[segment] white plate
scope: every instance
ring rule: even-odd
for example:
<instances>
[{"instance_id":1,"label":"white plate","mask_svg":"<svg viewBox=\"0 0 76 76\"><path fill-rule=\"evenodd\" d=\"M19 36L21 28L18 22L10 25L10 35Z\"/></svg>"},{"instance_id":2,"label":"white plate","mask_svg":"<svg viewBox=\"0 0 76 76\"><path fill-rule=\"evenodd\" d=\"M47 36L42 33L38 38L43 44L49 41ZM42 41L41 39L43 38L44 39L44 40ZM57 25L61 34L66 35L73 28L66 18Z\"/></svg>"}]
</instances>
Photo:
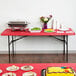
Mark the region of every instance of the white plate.
<instances>
[{"instance_id":1,"label":"white plate","mask_svg":"<svg viewBox=\"0 0 76 76\"><path fill-rule=\"evenodd\" d=\"M29 31L32 33L42 32L40 31L42 30L38 30L34 31Z\"/></svg>"},{"instance_id":2,"label":"white plate","mask_svg":"<svg viewBox=\"0 0 76 76\"><path fill-rule=\"evenodd\" d=\"M9 75L9 73L5 73L1 76L5 76ZM13 76L16 76L15 72L14 74L13 72Z\"/></svg>"},{"instance_id":3,"label":"white plate","mask_svg":"<svg viewBox=\"0 0 76 76\"><path fill-rule=\"evenodd\" d=\"M0 68L0 73L2 73L2 70Z\"/></svg>"},{"instance_id":4,"label":"white plate","mask_svg":"<svg viewBox=\"0 0 76 76\"><path fill-rule=\"evenodd\" d=\"M28 71L34 69L34 67L29 65L26 65L26 66L22 66L21 69L21 70ZM27 69L23 68L27 66L28 66L31 68L25 68Z\"/></svg>"},{"instance_id":5,"label":"white plate","mask_svg":"<svg viewBox=\"0 0 76 76\"><path fill-rule=\"evenodd\" d=\"M62 28L58 30L62 31L68 31L70 29L66 28Z\"/></svg>"},{"instance_id":6,"label":"white plate","mask_svg":"<svg viewBox=\"0 0 76 76\"><path fill-rule=\"evenodd\" d=\"M64 33L64 31L57 31L57 33Z\"/></svg>"},{"instance_id":7,"label":"white plate","mask_svg":"<svg viewBox=\"0 0 76 76\"><path fill-rule=\"evenodd\" d=\"M30 72L25 72L27 73L23 73L23 76L29 76L28 73ZM36 76L38 75L34 72L33 71L34 75L35 76Z\"/></svg>"},{"instance_id":8,"label":"white plate","mask_svg":"<svg viewBox=\"0 0 76 76\"><path fill-rule=\"evenodd\" d=\"M42 31L42 28L41 27L37 27L41 29L41 30L30 30L35 27L31 27L33 28L29 28L29 30L31 33L35 33L40 32Z\"/></svg>"},{"instance_id":9,"label":"white plate","mask_svg":"<svg viewBox=\"0 0 76 76\"><path fill-rule=\"evenodd\" d=\"M10 69L14 67L11 66L9 67L7 67L6 70L9 71L16 71L20 69L18 68L20 67L16 66L16 69Z\"/></svg>"}]
</instances>

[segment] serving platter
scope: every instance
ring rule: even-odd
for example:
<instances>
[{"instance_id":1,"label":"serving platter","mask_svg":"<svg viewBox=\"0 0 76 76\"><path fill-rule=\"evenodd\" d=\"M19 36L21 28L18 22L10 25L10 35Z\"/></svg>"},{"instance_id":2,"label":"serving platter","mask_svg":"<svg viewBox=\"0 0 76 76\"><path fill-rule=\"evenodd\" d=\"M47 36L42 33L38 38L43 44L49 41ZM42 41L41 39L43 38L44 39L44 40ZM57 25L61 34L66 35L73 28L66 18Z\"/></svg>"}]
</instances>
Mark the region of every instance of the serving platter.
<instances>
[{"instance_id":1,"label":"serving platter","mask_svg":"<svg viewBox=\"0 0 76 76\"><path fill-rule=\"evenodd\" d=\"M58 30L62 31L68 31L70 29L66 28L62 28Z\"/></svg>"},{"instance_id":2,"label":"serving platter","mask_svg":"<svg viewBox=\"0 0 76 76\"><path fill-rule=\"evenodd\" d=\"M11 76L10 73L5 73L1 76L9 76L7 75ZM17 74L13 73L12 72L13 76L17 76L15 75Z\"/></svg>"},{"instance_id":3,"label":"serving platter","mask_svg":"<svg viewBox=\"0 0 76 76\"><path fill-rule=\"evenodd\" d=\"M27 65L26 66L22 66L21 69L22 70L26 71L33 70L35 68L33 66Z\"/></svg>"},{"instance_id":4,"label":"serving platter","mask_svg":"<svg viewBox=\"0 0 76 76\"><path fill-rule=\"evenodd\" d=\"M15 71L19 70L19 67L14 65L10 66L5 69L8 71Z\"/></svg>"},{"instance_id":5,"label":"serving platter","mask_svg":"<svg viewBox=\"0 0 76 76\"><path fill-rule=\"evenodd\" d=\"M37 75L34 71L33 73L32 71L33 75L29 74L31 72L27 72L22 74L24 75L22 76L37 76Z\"/></svg>"}]
</instances>

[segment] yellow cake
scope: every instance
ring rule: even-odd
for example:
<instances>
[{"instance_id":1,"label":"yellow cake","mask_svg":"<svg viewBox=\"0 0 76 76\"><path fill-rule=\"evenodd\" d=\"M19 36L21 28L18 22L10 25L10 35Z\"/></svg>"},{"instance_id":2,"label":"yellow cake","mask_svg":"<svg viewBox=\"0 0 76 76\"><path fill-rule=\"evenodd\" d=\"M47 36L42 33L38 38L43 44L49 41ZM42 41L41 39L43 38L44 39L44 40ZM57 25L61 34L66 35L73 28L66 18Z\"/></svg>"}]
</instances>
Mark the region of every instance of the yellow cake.
<instances>
[{"instance_id":1,"label":"yellow cake","mask_svg":"<svg viewBox=\"0 0 76 76\"><path fill-rule=\"evenodd\" d=\"M46 70L46 76L74 76L74 70L73 72L72 68L68 67L48 67Z\"/></svg>"}]
</instances>

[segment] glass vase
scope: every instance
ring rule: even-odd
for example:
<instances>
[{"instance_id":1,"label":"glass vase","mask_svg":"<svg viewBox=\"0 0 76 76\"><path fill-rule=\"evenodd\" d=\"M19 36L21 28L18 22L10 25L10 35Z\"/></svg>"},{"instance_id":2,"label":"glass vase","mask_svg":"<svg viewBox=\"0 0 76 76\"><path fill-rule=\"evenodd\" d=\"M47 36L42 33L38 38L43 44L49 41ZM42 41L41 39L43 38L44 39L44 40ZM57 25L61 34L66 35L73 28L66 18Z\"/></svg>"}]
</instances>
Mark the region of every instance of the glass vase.
<instances>
[{"instance_id":1,"label":"glass vase","mask_svg":"<svg viewBox=\"0 0 76 76\"><path fill-rule=\"evenodd\" d=\"M47 29L47 23L44 23L43 25L43 29Z\"/></svg>"}]
</instances>

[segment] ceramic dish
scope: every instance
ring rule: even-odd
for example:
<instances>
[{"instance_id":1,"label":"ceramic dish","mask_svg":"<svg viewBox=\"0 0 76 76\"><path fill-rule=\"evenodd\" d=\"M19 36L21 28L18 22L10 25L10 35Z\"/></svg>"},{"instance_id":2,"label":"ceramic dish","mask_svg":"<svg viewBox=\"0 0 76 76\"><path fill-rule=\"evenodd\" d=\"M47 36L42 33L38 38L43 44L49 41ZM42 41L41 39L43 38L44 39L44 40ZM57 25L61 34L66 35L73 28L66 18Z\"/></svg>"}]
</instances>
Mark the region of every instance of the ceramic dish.
<instances>
[{"instance_id":1,"label":"ceramic dish","mask_svg":"<svg viewBox=\"0 0 76 76\"><path fill-rule=\"evenodd\" d=\"M42 28L38 27L32 27L34 28L29 28L29 30L31 33L35 33L43 31L42 30Z\"/></svg>"},{"instance_id":2,"label":"ceramic dish","mask_svg":"<svg viewBox=\"0 0 76 76\"><path fill-rule=\"evenodd\" d=\"M35 67L28 65L24 66L23 67L22 65L21 70L28 71L33 69Z\"/></svg>"},{"instance_id":3,"label":"ceramic dish","mask_svg":"<svg viewBox=\"0 0 76 76\"><path fill-rule=\"evenodd\" d=\"M16 74L14 73L5 73L1 76L16 76Z\"/></svg>"},{"instance_id":4,"label":"ceramic dish","mask_svg":"<svg viewBox=\"0 0 76 76\"><path fill-rule=\"evenodd\" d=\"M42 32L40 31L42 30L38 30L34 31L29 31L32 33Z\"/></svg>"},{"instance_id":5,"label":"ceramic dish","mask_svg":"<svg viewBox=\"0 0 76 76\"><path fill-rule=\"evenodd\" d=\"M0 73L2 73L2 70L0 68Z\"/></svg>"},{"instance_id":6,"label":"ceramic dish","mask_svg":"<svg viewBox=\"0 0 76 76\"><path fill-rule=\"evenodd\" d=\"M34 72L27 72L22 74L24 75L22 76L36 76L36 73Z\"/></svg>"},{"instance_id":7,"label":"ceramic dish","mask_svg":"<svg viewBox=\"0 0 76 76\"><path fill-rule=\"evenodd\" d=\"M70 29L66 28L62 28L58 30L62 31L68 31Z\"/></svg>"},{"instance_id":8,"label":"ceramic dish","mask_svg":"<svg viewBox=\"0 0 76 76\"><path fill-rule=\"evenodd\" d=\"M11 66L6 68L7 71L15 71L19 70L19 67L14 65Z\"/></svg>"},{"instance_id":9,"label":"ceramic dish","mask_svg":"<svg viewBox=\"0 0 76 76\"><path fill-rule=\"evenodd\" d=\"M51 32L55 32L54 29L44 29L44 32L50 33Z\"/></svg>"}]
</instances>

